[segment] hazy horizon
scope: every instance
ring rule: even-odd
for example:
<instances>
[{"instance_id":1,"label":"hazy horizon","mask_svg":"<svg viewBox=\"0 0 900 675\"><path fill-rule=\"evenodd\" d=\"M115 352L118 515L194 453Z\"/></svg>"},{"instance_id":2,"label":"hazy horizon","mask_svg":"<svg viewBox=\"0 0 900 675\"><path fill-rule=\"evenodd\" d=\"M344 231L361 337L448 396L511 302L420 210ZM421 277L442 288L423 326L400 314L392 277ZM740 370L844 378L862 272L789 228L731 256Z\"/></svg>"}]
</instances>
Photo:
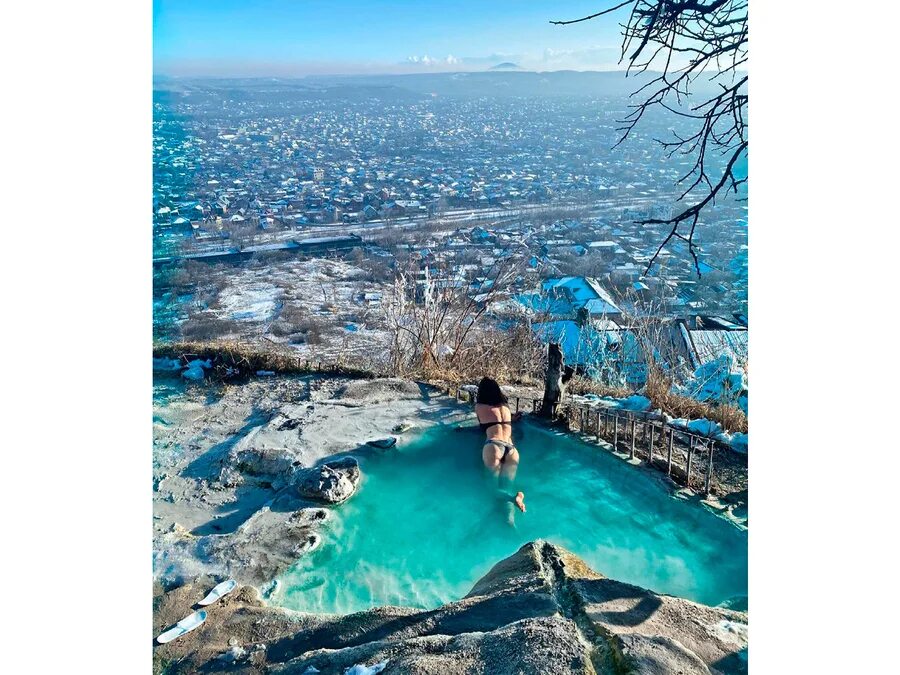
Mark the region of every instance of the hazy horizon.
<instances>
[{"instance_id":1,"label":"hazy horizon","mask_svg":"<svg viewBox=\"0 0 900 675\"><path fill-rule=\"evenodd\" d=\"M385 75L447 72L482 72L507 61L531 72L622 70L619 21L626 16L619 12L587 22L566 26L551 25L549 21L575 19L598 11L595 1L578 0L565 6L545 1L526 3L502 0L485 5L474 0L460 0L448 8L410 2L367 2L347 0L339 4L314 0L298 3L285 0L270 0L250 5L233 0L154 0L154 72L174 77L301 77L311 75Z\"/></svg>"},{"instance_id":2,"label":"hazy horizon","mask_svg":"<svg viewBox=\"0 0 900 675\"><path fill-rule=\"evenodd\" d=\"M283 80L332 77L337 78L413 76L488 74L488 73L505 74L515 73L526 74L579 73L618 73L625 76L627 71L621 66L614 69L603 70L584 68L586 69L561 68L549 70L531 70L523 68L511 69L497 69L487 68L480 70L471 70L411 72L384 72L380 71L362 72L330 72L280 75L263 73L246 75L237 73L207 74L202 73L190 74L175 74L156 70L153 74L154 79L160 78L167 79L242 79L250 80L259 79L276 79ZM658 71L646 71L650 73Z\"/></svg>"}]
</instances>

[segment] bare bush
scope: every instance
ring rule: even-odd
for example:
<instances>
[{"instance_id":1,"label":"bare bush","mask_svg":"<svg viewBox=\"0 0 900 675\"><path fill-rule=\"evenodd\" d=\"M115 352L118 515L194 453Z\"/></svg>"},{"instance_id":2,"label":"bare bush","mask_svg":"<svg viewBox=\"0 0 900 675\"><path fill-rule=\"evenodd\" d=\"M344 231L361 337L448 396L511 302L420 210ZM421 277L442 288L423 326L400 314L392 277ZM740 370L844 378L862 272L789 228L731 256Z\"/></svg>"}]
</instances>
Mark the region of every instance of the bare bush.
<instances>
[{"instance_id":1,"label":"bare bush","mask_svg":"<svg viewBox=\"0 0 900 675\"><path fill-rule=\"evenodd\" d=\"M739 407L726 404L714 404L707 402L701 402L689 397L677 394L672 391L673 379L657 367L652 367L643 393L651 400L653 406L662 410L674 417L688 419L698 419L705 418L719 423L725 431L748 433L748 417Z\"/></svg>"},{"instance_id":2,"label":"bare bush","mask_svg":"<svg viewBox=\"0 0 900 675\"><path fill-rule=\"evenodd\" d=\"M278 317L269 327L269 332L277 337L289 338L292 343L303 343L311 345L319 345L324 343L325 320L321 317L311 314L301 306L288 304L283 307Z\"/></svg>"},{"instance_id":3,"label":"bare bush","mask_svg":"<svg viewBox=\"0 0 900 675\"><path fill-rule=\"evenodd\" d=\"M228 319L224 319L208 314L193 315L180 325L180 332L182 339L190 341L202 341L213 340L241 334L246 327L240 322Z\"/></svg>"},{"instance_id":4,"label":"bare bush","mask_svg":"<svg viewBox=\"0 0 900 675\"><path fill-rule=\"evenodd\" d=\"M393 287L383 305L390 336L388 353L389 369L393 374L456 382L491 373L499 380L516 380L526 377L533 377L542 356L540 345L527 325L511 324L504 331L491 319L490 310L495 303L507 299L513 286L527 271L523 258L511 254L499 256L483 276L473 280L463 277L458 270L415 261L396 275Z\"/></svg>"}]
</instances>

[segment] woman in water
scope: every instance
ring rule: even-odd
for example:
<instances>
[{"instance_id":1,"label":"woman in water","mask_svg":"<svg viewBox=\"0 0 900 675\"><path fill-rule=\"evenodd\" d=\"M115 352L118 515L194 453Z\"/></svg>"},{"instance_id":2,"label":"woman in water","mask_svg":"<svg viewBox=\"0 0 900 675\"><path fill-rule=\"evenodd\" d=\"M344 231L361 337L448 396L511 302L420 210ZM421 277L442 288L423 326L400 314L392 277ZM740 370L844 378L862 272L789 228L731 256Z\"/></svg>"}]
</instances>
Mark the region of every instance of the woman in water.
<instances>
[{"instance_id":1,"label":"woman in water","mask_svg":"<svg viewBox=\"0 0 900 675\"><path fill-rule=\"evenodd\" d=\"M475 410L481 428L486 434L486 441L483 446L482 456L485 467L497 478L500 488L521 511L525 513L524 492L518 491L513 498L511 488L519 462L519 454L512 442L512 416L508 406L508 400L495 380L485 377L479 383Z\"/></svg>"}]
</instances>

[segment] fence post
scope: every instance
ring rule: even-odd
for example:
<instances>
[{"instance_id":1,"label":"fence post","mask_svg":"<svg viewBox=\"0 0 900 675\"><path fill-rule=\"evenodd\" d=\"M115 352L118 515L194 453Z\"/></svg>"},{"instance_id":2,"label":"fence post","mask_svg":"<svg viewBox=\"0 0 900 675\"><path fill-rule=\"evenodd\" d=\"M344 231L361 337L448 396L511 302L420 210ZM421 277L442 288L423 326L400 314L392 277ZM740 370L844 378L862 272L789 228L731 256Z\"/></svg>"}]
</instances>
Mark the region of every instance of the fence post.
<instances>
[{"instance_id":1,"label":"fence post","mask_svg":"<svg viewBox=\"0 0 900 675\"><path fill-rule=\"evenodd\" d=\"M520 399L519 397L515 397L515 412L517 413L519 412L520 404Z\"/></svg>"},{"instance_id":2,"label":"fence post","mask_svg":"<svg viewBox=\"0 0 900 675\"><path fill-rule=\"evenodd\" d=\"M580 407L579 408L579 432L583 433L584 431L584 408Z\"/></svg>"},{"instance_id":3,"label":"fence post","mask_svg":"<svg viewBox=\"0 0 900 675\"><path fill-rule=\"evenodd\" d=\"M614 450L618 451L617 450L618 440L618 414L616 411L614 414L614 429L613 442Z\"/></svg>"},{"instance_id":4,"label":"fence post","mask_svg":"<svg viewBox=\"0 0 900 675\"><path fill-rule=\"evenodd\" d=\"M631 421L631 439L630 458L633 459L635 458L635 443L636 425L636 421L632 416Z\"/></svg>"},{"instance_id":5,"label":"fence post","mask_svg":"<svg viewBox=\"0 0 900 675\"><path fill-rule=\"evenodd\" d=\"M596 420L596 435L598 442L601 437L600 427L600 423L601 411L598 410ZM606 419L604 416L604 435L606 430Z\"/></svg>"},{"instance_id":6,"label":"fence post","mask_svg":"<svg viewBox=\"0 0 900 675\"><path fill-rule=\"evenodd\" d=\"M669 430L668 455L667 460L667 475L671 476L673 451L674 437L675 432L674 427L670 427Z\"/></svg>"},{"instance_id":7,"label":"fence post","mask_svg":"<svg viewBox=\"0 0 900 675\"><path fill-rule=\"evenodd\" d=\"M708 443L709 452L707 476L706 477L705 491L706 497L710 495L711 482L713 473L713 459L714 445L711 439Z\"/></svg>"},{"instance_id":8,"label":"fence post","mask_svg":"<svg viewBox=\"0 0 900 675\"><path fill-rule=\"evenodd\" d=\"M690 475L692 462L692 458L695 446L696 437L690 434L690 443L688 453L686 469L686 486L690 489Z\"/></svg>"},{"instance_id":9,"label":"fence post","mask_svg":"<svg viewBox=\"0 0 900 675\"><path fill-rule=\"evenodd\" d=\"M654 431L654 427L651 421L649 432L650 433L649 438L649 443L648 447L649 449L649 453L648 464L652 467L653 455Z\"/></svg>"}]
</instances>

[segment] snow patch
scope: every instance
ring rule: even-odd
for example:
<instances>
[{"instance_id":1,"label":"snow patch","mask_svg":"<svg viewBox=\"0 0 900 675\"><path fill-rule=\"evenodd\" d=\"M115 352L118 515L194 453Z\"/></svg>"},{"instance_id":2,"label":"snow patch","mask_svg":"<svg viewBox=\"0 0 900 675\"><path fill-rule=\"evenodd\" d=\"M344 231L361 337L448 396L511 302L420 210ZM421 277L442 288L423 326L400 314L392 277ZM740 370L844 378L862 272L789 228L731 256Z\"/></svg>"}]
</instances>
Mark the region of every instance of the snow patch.
<instances>
[{"instance_id":1,"label":"snow patch","mask_svg":"<svg viewBox=\"0 0 900 675\"><path fill-rule=\"evenodd\" d=\"M234 320L263 322L272 319L278 307L281 291L275 285L265 282L253 282L242 286L230 288L220 296L219 300L225 314Z\"/></svg>"},{"instance_id":2,"label":"snow patch","mask_svg":"<svg viewBox=\"0 0 900 675\"><path fill-rule=\"evenodd\" d=\"M360 664L355 665L345 671L345 675L376 675L382 671L387 665L387 661L383 661L372 666L367 666Z\"/></svg>"},{"instance_id":3,"label":"snow patch","mask_svg":"<svg viewBox=\"0 0 900 675\"><path fill-rule=\"evenodd\" d=\"M153 358L153 371L159 371L172 372L181 370L181 362L177 359L171 359L163 357L164 358Z\"/></svg>"},{"instance_id":4,"label":"snow patch","mask_svg":"<svg viewBox=\"0 0 900 675\"><path fill-rule=\"evenodd\" d=\"M196 381L203 380L205 376L205 369L209 369L212 368L212 361L210 360L203 361L198 359L196 359L189 362L186 369L182 373L182 377L187 379Z\"/></svg>"},{"instance_id":5,"label":"snow patch","mask_svg":"<svg viewBox=\"0 0 900 675\"><path fill-rule=\"evenodd\" d=\"M711 360L697 368L689 379L682 386L674 385L673 392L703 402L711 402L734 405L739 405L746 413L747 395L748 385L745 372L737 363L733 354L724 354L718 358Z\"/></svg>"}]
</instances>

